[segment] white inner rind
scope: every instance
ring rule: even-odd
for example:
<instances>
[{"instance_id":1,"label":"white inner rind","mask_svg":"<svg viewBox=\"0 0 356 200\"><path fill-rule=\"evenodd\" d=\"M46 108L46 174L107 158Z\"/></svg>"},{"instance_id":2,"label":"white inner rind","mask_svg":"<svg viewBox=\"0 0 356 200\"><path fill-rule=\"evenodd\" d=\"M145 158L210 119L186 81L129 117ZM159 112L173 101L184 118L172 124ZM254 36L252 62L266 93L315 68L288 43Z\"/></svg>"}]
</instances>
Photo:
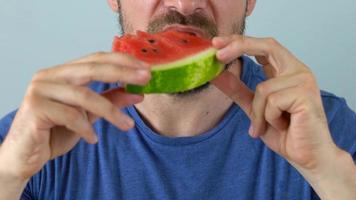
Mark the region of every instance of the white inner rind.
<instances>
[{"instance_id":1,"label":"white inner rind","mask_svg":"<svg viewBox=\"0 0 356 200\"><path fill-rule=\"evenodd\" d=\"M190 56L173 62L166 64L153 65L152 67L152 71L160 71L174 68L178 68L189 64L195 61L201 60L216 54L217 50L218 49L212 48L208 48L208 49L201 52L193 56Z\"/></svg>"}]
</instances>

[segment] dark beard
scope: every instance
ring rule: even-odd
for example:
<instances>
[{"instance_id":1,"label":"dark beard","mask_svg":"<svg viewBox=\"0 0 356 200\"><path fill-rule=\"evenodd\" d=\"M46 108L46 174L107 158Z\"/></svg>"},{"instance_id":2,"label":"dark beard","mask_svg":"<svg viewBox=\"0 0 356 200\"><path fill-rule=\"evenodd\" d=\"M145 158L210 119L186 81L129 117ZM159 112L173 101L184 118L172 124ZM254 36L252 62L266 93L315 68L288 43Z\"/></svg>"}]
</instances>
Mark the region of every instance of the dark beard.
<instances>
[{"instance_id":1,"label":"dark beard","mask_svg":"<svg viewBox=\"0 0 356 200\"><path fill-rule=\"evenodd\" d=\"M173 10L171 10L163 16L160 16L150 22L147 29L147 32L152 33L156 33L162 31L166 25L175 24L187 25L196 27L206 32L206 33L210 38L217 37L218 33L217 25L211 20L207 17L200 13L194 13L188 16L185 16L178 12ZM185 98L197 95L205 91L210 88L210 82L193 89L187 91L168 94L177 98ZM246 14L244 14L243 19L234 23L232 27L232 33L235 34L243 35L245 31L246 18ZM123 18L123 15L120 11L119 16L119 23L124 26L119 26L121 33L125 34L125 29L131 25ZM235 61L225 66L226 71Z\"/></svg>"}]
</instances>

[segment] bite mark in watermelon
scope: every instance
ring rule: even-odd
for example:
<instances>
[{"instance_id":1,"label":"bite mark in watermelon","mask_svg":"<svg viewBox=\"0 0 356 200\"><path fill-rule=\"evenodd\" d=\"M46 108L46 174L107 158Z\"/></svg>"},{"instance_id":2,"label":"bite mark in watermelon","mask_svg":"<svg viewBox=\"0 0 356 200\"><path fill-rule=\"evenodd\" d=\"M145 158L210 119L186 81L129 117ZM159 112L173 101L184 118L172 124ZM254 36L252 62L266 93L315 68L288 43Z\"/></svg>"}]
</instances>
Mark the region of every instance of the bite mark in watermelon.
<instances>
[{"instance_id":1,"label":"bite mark in watermelon","mask_svg":"<svg viewBox=\"0 0 356 200\"><path fill-rule=\"evenodd\" d=\"M217 50L212 47L211 41L188 33L170 30L155 34L151 34L140 31L135 35L126 35L120 38L115 36L113 44L113 51L116 52L126 53L150 64L152 77L150 81L146 86L130 85L126 85L126 91L132 93L174 93L188 91L203 85L213 79L223 71L223 64L218 61L216 57Z\"/></svg>"}]
</instances>

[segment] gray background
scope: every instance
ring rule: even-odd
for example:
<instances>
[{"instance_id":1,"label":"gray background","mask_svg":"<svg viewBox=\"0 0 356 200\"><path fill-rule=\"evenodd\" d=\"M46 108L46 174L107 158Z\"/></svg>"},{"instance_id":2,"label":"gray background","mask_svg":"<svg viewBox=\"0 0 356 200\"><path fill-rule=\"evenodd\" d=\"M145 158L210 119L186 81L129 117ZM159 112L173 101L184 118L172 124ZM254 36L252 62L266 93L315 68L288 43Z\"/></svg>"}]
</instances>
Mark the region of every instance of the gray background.
<instances>
[{"instance_id":1,"label":"gray background","mask_svg":"<svg viewBox=\"0 0 356 200\"><path fill-rule=\"evenodd\" d=\"M85 1L81 0L73 1L66 0L58 1L45 1L41 0L23 1L16 0L10 1L0 0L0 89L1 93L0 104L0 116L16 108L21 102L28 83L35 72L40 69L58 64L97 51L105 51L110 50L111 42L113 35L118 32L116 18L104 1ZM290 1L280 0L272 1L258 1L255 13L247 21L247 34L255 36L272 36L276 38L309 66L317 76L320 87L341 96L345 97L351 107L356 111L356 57L355 53L356 43L356 2L351 0L330 1L316 0L312 1L306 0Z\"/></svg>"}]
</instances>

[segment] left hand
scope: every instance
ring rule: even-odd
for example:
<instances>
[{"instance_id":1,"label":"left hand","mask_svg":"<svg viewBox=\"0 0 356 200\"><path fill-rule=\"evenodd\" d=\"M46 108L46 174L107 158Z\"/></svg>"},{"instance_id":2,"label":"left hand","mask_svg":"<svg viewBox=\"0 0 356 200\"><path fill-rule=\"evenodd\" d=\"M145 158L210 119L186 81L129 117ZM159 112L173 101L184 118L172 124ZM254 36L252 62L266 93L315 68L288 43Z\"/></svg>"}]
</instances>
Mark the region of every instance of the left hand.
<instances>
[{"instance_id":1,"label":"left hand","mask_svg":"<svg viewBox=\"0 0 356 200\"><path fill-rule=\"evenodd\" d=\"M249 132L252 137L260 137L268 147L285 158L293 165L298 168L318 171L329 160L337 157L343 151L336 146L331 137L328 127L327 121L323 107L319 89L315 79L310 69L275 40L270 38L262 39L236 35L214 38L213 45L219 50L217 54L218 59L225 63L229 63L244 54L251 56L255 56L256 60L262 65L268 80L261 83L257 86L255 94L239 79L227 71L211 82L235 101L244 110L251 120L251 127Z\"/></svg>"}]
</instances>

